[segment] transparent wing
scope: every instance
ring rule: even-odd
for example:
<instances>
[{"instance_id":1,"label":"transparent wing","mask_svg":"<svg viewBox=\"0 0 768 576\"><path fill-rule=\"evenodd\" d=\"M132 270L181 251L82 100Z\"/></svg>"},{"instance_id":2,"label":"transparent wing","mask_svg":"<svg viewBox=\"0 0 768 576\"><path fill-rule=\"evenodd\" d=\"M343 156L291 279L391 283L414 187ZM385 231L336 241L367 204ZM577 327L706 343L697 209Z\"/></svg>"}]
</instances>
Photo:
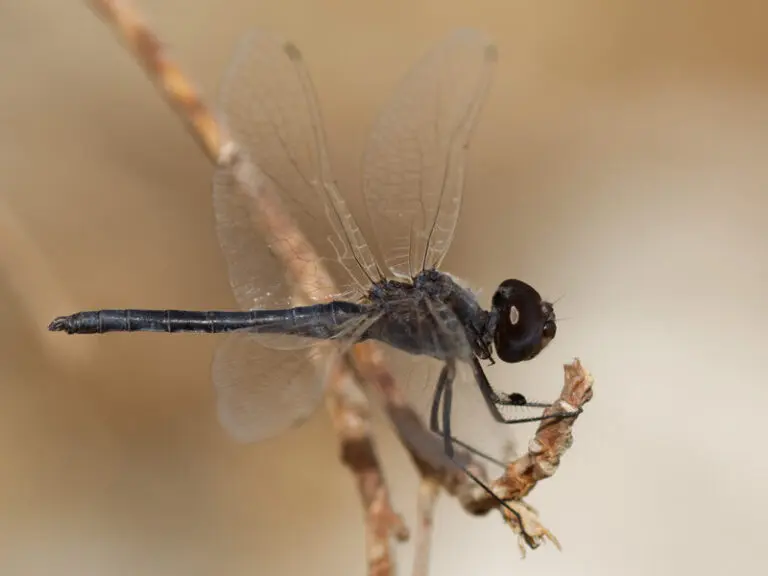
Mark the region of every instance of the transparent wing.
<instances>
[{"instance_id":1,"label":"transparent wing","mask_svg":"<svg viewBox=\"0 0 768 576\"><path fill-rule=\"evenodd\" d=\"M217 409L220 422L230 435L242 442L255 442L272 437L300 424L314 412L322 396L327 373L343 352L355 343L366 329L376 320L377 316L362 316L344 323L333 340L326 340L292 337L293 348L277 349L272 348L272 335L249 331L241 331L230 333L216 351L212 368L217 400Z\"/></svg>"},{"instance_id":2,"label":"transparent wing","mask_svg":"<svg viewBox=\"0 0 768 576\"><path fill-rule=\"evenodd\" d=\"M364 162L363 187L368 211L387 265L396 276L413 277L421 270L439 266L452 240L461 205L465 160L471 134L488 91L497 57L496 46L481 32L461 29L437 46L415 65L396 92L391 103L379 117L372 131Z\"/></svg>"},{"instance_id":3,"label":"transparent wing","mask_svg":"<svg viewBox=\"0 0 768 576\"><path fill-rule=\"evenodd\" d=\"M219 105L223 124L239 148L232 163L219 169L214 179L214 202L219 238L228 265L230 280L238 302L244 308L293 306L297 299L296 285L306 286L306 275L318 263L307 255L305 238L332 274L329 280L318 273L309 300L323 301L351 291L364 292L378 272L371 253L334 182L328 160L320 110L308 70L297 48L263 31L254 31L242 41L222 82ZM303 239L294 233L302 231Z\"/></svg>"},{"instance_id":4,"label":"transparent wing","mask_svg":"<svg viewBox=\"0 0 768 576\"><path fill-rule=\"evenodd\" d=\"M430 463L439 468L451 467L456 465L446 454L442 433L444 411L450 408L450 433L456 456L455 461L466 462L466 452L474 452L473 458L487 459L486 456L501 462L509 462L512 452L513 426L497 423L489 410L477 385L471 365L472 351L458 320L448 307L438 302L420 303L398 303L400 309L410 308L410 315L420 317L419 339L423 342L431 342L447 356L456 358L454 379L450 387L450 407L446 404L448 397L446 389L436 401L439 380L446 361L426 356L415 356L382 344L387 364L405 397L407 404L415 411L422 423L422 428L406 428L405 441Z\"/></svg>"},{"instance_id":5,"label":"transparent wing","mask_svg":"<svg viewBox=\"0 0 768 576\"><path fill-rule=\"evenodd\" d=\"M230 435L241 442L255 442L277 435L301 423L313 413L322 395L322 377L316 363L323 361L321 346L294 350L271 350L261 345L256 335L245 333L232 333L217 349L213 366L213 378L216 390L218 418L221 424Z\"/></svg>"}]
</instances>

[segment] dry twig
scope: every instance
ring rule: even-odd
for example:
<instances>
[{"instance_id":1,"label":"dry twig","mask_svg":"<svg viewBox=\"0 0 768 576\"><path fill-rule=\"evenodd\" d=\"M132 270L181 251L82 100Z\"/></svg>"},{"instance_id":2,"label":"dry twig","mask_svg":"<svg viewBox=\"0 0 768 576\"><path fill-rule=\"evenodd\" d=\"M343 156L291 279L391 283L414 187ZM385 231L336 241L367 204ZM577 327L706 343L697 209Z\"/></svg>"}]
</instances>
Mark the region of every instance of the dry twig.
<instances>
[{"instance_id":1,"label":"dry twig","mask_svg":"<svg viewBox=\"0 0 768 576\"><path fill-rule=\"evenodd\" d=\"M339 366L332 380L326 400L326 406L340 441L342 459L354 474L365 512L368 574L382 576L393 573L389 542L391 534L404 541L409 535L401 519L392 509L381 466L372 440L367 402L355 399L349 392L354 376L345 366ZM159 40L125 0L87 0L106 21L112 26L164 97L178 113L207 156L215 165L229 167L236 179L252 181L255 172L258 181L258 167L240 162L238 144L231 140L187 78L164 51ZM491 484L494 492L503 498L509 498L524 519L528 545L536 548L544 537L554 539L539 522L534 511L519 500L531 490L537 481L554 473L560 457L571 442L572 417L541 426L527 454L509 465L504 475ZM456 496L470 514L485 514L499 504L460 471L435 469L410 449L411 457L422 476L418 534L417 570L426 571L432 513L439 486ZM315 266L291 269L309 295L313 286L330 286L331 282L312 249L281 208L280 200L265 189L252 198L257 204L263 233L268 237L290 238L291 254L276 254L288 268L298 261L313 261ZM361 342L352 349L354 371L366 381L375 385L386 398L388 415L401 437L406 430L434 438L404 399L374 344ZM590 378L576 360L566 368L566 384L560 397L575 407L581 406L591 397ZM506 519L519 534L520 526L507 510ZM485 471L474 462L471 467L482 476Z\"/></svg>"},{"instance_id":2,"label":"dry twig","mask_svg":"<svg viewBox=\"0 0 768 576\"><path fill-rule=\"evenodd\" d=\"M429 572L429 563L431 544L431 536L434 519L434 510L441 486L434 480L428 477L422 477L419 487L417 506L417 520L414 543L414 558L412 576L427 576Z\"/></svg>"},{"instance_id":3,"label":"dry twig","mask_svg":"<svg viewBox=\"0 0 768 576\"><path fill-rule=\"evenodd\" d=\"M573 443L572 428L577 416L559 419L543 420L540 425L525 454L509 464L503 476L492 483L493 492L517 511L525 523L525 531L530 537L523 540L532 548L536 548L546 539L551 540L559 549L559 544L554 536L538 521L538 512L521 500L536 486L537 482L553 475L559 466L561 457ZM593 378L577 358L573 362L564 366L564 384L559 399L544 411L544 415L560 412L572 412L584 406L592 397ZM465 508L477 514L483 514L492 509L498 507L498 502L482 490L474 489L465 504ZM502 508L505 519L517 533L522 534L517 519ZM524 555L525 549L521 540L521 550Z\"/></svg>"},{"instance_id":4,"label":"dry twig","mask_svg":"<svg viewBox=\"0 0 768 576\"><path fill-rule=\"evenodd\" d=\"M327 407L340 442L342 457L355 476L365 511L367 532L366 547L369 574L379 576L393 573L389 538L392 533L401 540L407 538L407 530L400 517L392 509L382 471L371 436L367 410L364 405L355 403L345 392L349 375L339 373L328 388ZM206 106L191 83L172 60L167 57L158 38L127 3L114 0L89 0L104 20L112 26L166 99L186 122L188 128L209 159L217 166L231 164L235 169L244 167L237 164L238 146L228 136L217 121L210 108ZM290 266L299 260L294 254L301 252L303 261L317 261L312 249L281 210L279 199L271 197L264 189L257 198L264 234L283 237L291 236L292 255L284 255L284 261ZM307 273L324 274L320 266L306 267L296 271L298 277L303 278L302 285L310 290L315 285L331 286L329 278L319 281L304 277ZM367 345L354 348L355 356L365 358Z\"/></svg>"}]
</instances>

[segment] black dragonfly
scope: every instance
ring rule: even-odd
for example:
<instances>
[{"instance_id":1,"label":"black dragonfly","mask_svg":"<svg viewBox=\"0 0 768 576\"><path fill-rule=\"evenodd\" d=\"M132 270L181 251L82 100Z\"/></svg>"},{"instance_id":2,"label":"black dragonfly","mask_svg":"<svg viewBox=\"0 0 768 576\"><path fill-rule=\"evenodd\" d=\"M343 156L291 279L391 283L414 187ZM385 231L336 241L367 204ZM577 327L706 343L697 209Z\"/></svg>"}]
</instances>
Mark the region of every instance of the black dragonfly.
<instances>
[{"instance_id":1,"label":"black dragonfly","mask_svg":"<svg viewBox=\"0 0 768 576\"><path fill-rule=\"evenodd\" d=\"M339 358L356 343L373 339L384 346L389 368L437 438L427 445L417 437L404 439L436 466L460 466L488 491L487 487L463 466L455 449L456 444L503 466L503 454L492 455L488 443L512 423L538 421L543 417L509 417L504 411L512 406L548 407L492 388L480 361L493 362L494 352L502 362L515 363L535 358L557 334L554 307L527 283L514 279L504 280L492 296L490 310L483 309L474 294L451 275L437 270L452 241L460 210L469 139L487 95L497 57L497 47L480 31L460 30L441 42L414 66L375 123L364 159L362 189L381 258L377 260L339 192L331 171L320 108L306 64L296 46L260 30L244 38L223 81L219 104L223 124L239 147L234 160L216 171L213 190L217 229L240 311L118 310L86 311L56 318L48 329L73 334L144 331L228 334L216 352L212 368L220 422L235 439L251 442L271 437L299 424L317 408L327 377L317 375L318 359ZM312 275L318 259L308 259L290 233L266 236L260 232L266 196L279 197L289 230L297 228L312 245L328 275ZM298 289L308 278L315 278L311 291ZM339 354L328 354L330 342Z\"/></svg>"}]
</instances>

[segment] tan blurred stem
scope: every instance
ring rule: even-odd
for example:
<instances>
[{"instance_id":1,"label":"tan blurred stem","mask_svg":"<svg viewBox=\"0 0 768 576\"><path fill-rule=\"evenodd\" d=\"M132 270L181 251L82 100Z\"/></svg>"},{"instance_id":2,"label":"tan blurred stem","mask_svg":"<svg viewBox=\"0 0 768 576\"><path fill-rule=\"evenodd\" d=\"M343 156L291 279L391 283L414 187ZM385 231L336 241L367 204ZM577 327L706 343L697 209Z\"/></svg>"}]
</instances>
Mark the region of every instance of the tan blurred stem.
<instances>
[{"instance_id":1,"label":"tan blurred stem","mask_svg":"<svg viewBox=\"0 0 768 576\"><path fill-rule=\"evenodd\" d=\"M420 482L417 503L417 516L414 543L414 558L412 576L429 576L429 563L435 507L440 491L440 486L433 478L425 477Z\"/></svg>"},{"instance_id":2,"label":"tan blurred stem","mask_svg":"<svg viewBox=\"0 0 768 576\"><path fill-rule=\"evenodd\" d=\"M209 159L216 165L228 169L239 182L253 182L264 176L257 167L240 161L238 145L230 139L190 82L174 62L169 59L157 37L125 0L86 0L115 31L186 125ZM356 477L366 516L369 574L384 575L393 572L389 547L389 535L406 538L407 532L398 515L392 510L383 474L371 436L367 404L352 401L348 393L352 376L341 367L330 386L326 405L340 440L343 460ZM312 248L283 209L279 198L261 188L253 198L258 214L258 223L266 237L281 237L280 246L291 246L290 254L276 254L293 273L309 297L314 286L330 286L331 283ZM405 430L434 438L405 401L393 378L384 365L380 353L372 343L363 343L354 347L352 353L355 372L382 392L386 399L388 414L401 438ZM422 476L456 496L467 511L473 514L484 514L498 505L482 491L465 475L454 471L436 470L409 449L411 457ZM514 462L502 477L492 484L496 492L510 494L509 498L521 498L544 476ZM556 428L561 434L569 433L574 419L569 419L567 425ZM533 548L540 532L532 532L528 542ZM294 268L299 261L312 261L316 265ZM472 470L484 477L484 469L473 462ZM533 459L527 464L544 463L545 459ZM535 514L531 513L533 519L526 526L538 524ZM561 446L550 434L546 439ZM509 523L519 532L515 520ZM433 507L434 499L426 503ZM422 536L429 537L426 528Z\"/></svg>"},{"instance_id":3,"label":"tan blurred stem","mask_svg":"<svg viewBox=\"0 0 768 576\"><path fill-rule=\"evenodd\" d=\"M252 181L250 173L247 178L242 172L259 169L238 161L238 147L223 130L192 84L173 61L168 58L157 37L128 3L111 0L87 0L105 21L111 25L166 99L186 123L188 128L207 156L216 166L230 166L233 174L239 181ZM401 519L392 509L382 470L372 440L367 410L364 405L355 405L345 393L346 375L339 372L329 387L327 407L341 444L342 459L354 474L365 510L366 538L368 573L372 576L385 576L394 572L389 542L390 534L402 539L407 538L407 530ZM293 249L304 254L300 259L295 254L278 254L285 264L292 267L298 260L319 262L311 247L281 208L279 199L269 195L264 189L253 197L258 204L259 220L266 235L291 239L279 245L290 244ZM312 286L331 285L328 278L320 282L308 274L326 275L320 265L292 270L309 294ZM365 356L366 347L358 346L354 356Z\"/></svg>"}]
</instances>

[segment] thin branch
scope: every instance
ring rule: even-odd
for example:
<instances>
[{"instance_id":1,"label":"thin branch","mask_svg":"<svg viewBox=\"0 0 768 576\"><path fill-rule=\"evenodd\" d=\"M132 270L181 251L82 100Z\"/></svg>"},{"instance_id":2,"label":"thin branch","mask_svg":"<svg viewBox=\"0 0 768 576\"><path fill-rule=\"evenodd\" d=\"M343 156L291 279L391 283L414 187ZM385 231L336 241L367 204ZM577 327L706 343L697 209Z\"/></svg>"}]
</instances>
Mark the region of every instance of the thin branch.
<instances>
[{"instance_id":1,"label":"thin branch","mask_svg":"<svg viewBox=\"0 0 768 576\"><path fill-rule=\"evenodd\" d=\"M342 460L355 476L362 505L365 512L366 550L368 573L372 576L383 576L394 574L389 547L389 538L392 534L400 541L406 541L410 534L401 517L394 512L390 504L388 492L372 438L369 407L366 400L361 394L355 395L349 371L343 370L343 363L339 363L335 369L339 372L332 377L333 392L326 395L326 406L340 442Z\"/></svg>"},{"instance_id":2,"label":"thin branch","mask_svg":"<svg viewBox=\"0 0 768 576\"><path fill-rule=\"evenodd\" d=\"M492 483L491 488L497 496L519 512L525 524L525 531L531 538L525 538L526 544L535 550L546 538L560 547L554 536L539 523L536 511L521 500L542 480L551 477L558 469L562 457L573 443L572 428L578 416L542 421L529 445L526 453L508 465L503 476ZM592 399L593 378L577 358L569 364L564 365L564 385L558 400L544 411L544 415L562 412L575 412ZM469 494L465 494L464 508L474 514L484 514L498 506L498 501L474 486ZM515 532L521 534L517 519L506 510L502 509L502 513Z\"/></svg>"},{"instance_id":3,"label":"thin branch","mask_svg":"<svg viewBox=\"0 0 768 576\"><path fill-rule=\"evenodd\" d=\"M172 107L180 116L211 162L226 169L241 183L258 182L265 177L256 166L241 160L238 144L231 140L187 78L164 51L159 40L126 1L108 0L87 0L119 36ZM366 516L368 573L384 576L393 572L389 543L390 534L402 539L407 538L407 530L391 506L382 470L372 440L366 400L354 400L351 391L352 374L341 365L329 387L326 404L340 442L343 461L355 476ZM513 500L510 504L521 509L529 537L526 541L531 548L538 546L542 538L554 539L538 522L535 512L520 501L538 481L554 473L561 455L570 444L570 430L576 417L538 429L536 450L510 464L503 476L492 483L493 492ZM255 195L244 183L243 189L250 192L259 214L259 224L266 237L280 237L282 241L276 246L290 246L290 252L276 253L310 297L315 286L332 286L330 279L314 251L282 207L280 199L262 186ZM352 349L354 371L366 382L374 385L385 397L388 415L402 440L406 434L423 434L425 441L437 441L405 400L394 379L383 363L380 351L373 343L360 343ZM458 498L465 510L473 514L484 514L499 505L459 470L436 469L410 448L409 452L424 481L443 488ZM560 398L569 398L570 406L580 406L590 398L578 393L574 373L589 378L577 361L566 368L566 384ZM480 477L485 477L485 470L475 461L469 459L471 469ZM514 530L520 534L520 527L509 512L505 516ZM313 266L295 267L298 261L313 262ZM429 528L420 527L421 537L428 537ZM434 506L434 498L423 503L428 507ZM426 508L419 513L427 516Z\"/></svg>"},{"instance_id":4,"label":"thin branch","mask_svg":"<svg viewBox=\"0 0 768 576\"><path fill-rule=\"evenodd\" d=\"M228 149L224 144L227 140L221 127L210 110L201 99L195 87L177 65L165 53L161 42L132 7L128 0L85 0L89 5L111 26L128 49L136 58L148 76L157 86L161 94L185 122L191 134L202 148L209 160L218 165L222 159L221 154Z\"/></svg>"},{"instance_id":5,"label":"thin branch","mask_svg":"<svg viewBox=\"0 0 768 576\"><path fill-rule=\"evenodd\" d=\"M210 161L219 166L230 165L238 181L258 181L258 175L238 173L244 171L258 171L257 167L238 162L238 145L230 139L181 70L165 53L159 40L128 3L114 0L89 0L102 18L112 26L165 98L180 115ZM371 436L367 412L362 405L356 405L345 393L345 375L339 373L330 384L326 404L340 442L343 460L355 476L366 514L368 571L371 576L384 576L393 572L389 541L390 533L401 539L407 538L407 530L399 516L392 510L382 471ZM281 242L282 247L290 244L295 253L279 255L289 267L300 260L319 262L311 247L281 208L279 198L271 197L265 188L255 197L265 235L291 239L287 242ZM332 285L327 277L321 283L306 274L325 274L319 266L304 266L295 273L308 292L313 286ZM302 258L296 258L296 252L302 252Z\"/></svg>"},{"instance_id":6,"label":"thin branch","mask_svg":"<svg viewBox=\"0 0 768 576\"><path fill-rule=\"evenodd\" d=\"M417 504L417 521L414 542L414 558L412 576L429 576L429 563L432 531L434 523L434 512L441 485L430 478L426 477L420 481Z\"/></svg>"}]
</instances>

